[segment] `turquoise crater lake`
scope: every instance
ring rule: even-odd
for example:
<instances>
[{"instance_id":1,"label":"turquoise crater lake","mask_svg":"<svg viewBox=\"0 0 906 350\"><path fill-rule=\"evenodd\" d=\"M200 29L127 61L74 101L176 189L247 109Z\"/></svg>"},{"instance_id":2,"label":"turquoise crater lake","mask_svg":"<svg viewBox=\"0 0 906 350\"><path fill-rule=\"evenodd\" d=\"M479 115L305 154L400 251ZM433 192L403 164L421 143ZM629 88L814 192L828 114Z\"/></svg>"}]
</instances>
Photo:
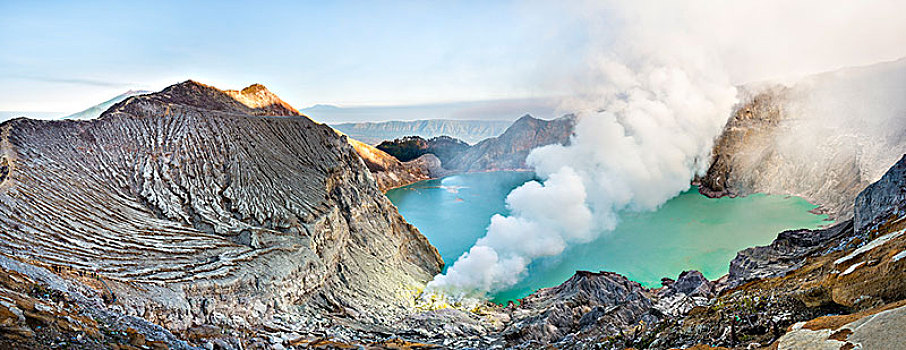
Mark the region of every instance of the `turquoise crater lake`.
<instances>
[{"instance_id":1,"label":"turquoise crater lake","mask_svg":"<svg viewBox=\"0 0 906 350\"><path fill-rule=\"evenodd\" d=\"M620 215L621 222L615 231L602 234L596 241L568 248L561 256L538 260L531 265L527 276L516 286L493 295L494 301L501 303L523 297L538 289L558 285L573 275L576 270L611 271L622 274L649 287L658 287L662 277L674 278L684 270L697 269L711 280L728 273L729 263L739 250L752 246L769 244L782 230L818 227L826 222L826 216L809 213L815 206L798 197L756 194L745 197L712 199L701 195L693 188L664 203L657 211L641 213L625 212ZM404 218L417 227L439 251L448 267L478 239L483 236L492 216L496 214L506 214L505 197L512 189L536 177L530 172L487 172L456 175L441 179L424 181L388 191L387 196L399 209Z\"/></svg>"}]
</instances>

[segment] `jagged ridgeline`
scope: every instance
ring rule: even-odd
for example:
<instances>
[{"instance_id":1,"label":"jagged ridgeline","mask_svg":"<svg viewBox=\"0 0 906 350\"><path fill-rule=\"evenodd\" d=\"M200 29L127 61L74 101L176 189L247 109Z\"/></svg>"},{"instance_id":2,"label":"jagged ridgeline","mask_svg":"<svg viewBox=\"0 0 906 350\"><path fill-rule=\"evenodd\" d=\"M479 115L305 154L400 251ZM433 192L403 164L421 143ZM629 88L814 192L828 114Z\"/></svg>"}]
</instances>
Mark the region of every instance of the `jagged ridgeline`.
<instances>
[{"instance_id":1,"label":"jagged ridgeline","mask_svg":"<svg viewBox=\"0 0 906 350\"><path fill-rule=\"evenodd\" d=\"M189 80L152 94L130 97L108 109L99 119L86 121L45 121L17 119L3 123L0 165L0 255L52 270L90 285L106 284L97 290L114 295L126 314L139 316L179 333L203 323L238 329L275 321L269 317L275 314L314 314L349 315L358 322L385 322L408 303L407 296L440 271L442 262L436 251L414 227L405 222L375 184L368 170L344 137L306 117L258 84L240 91L224 91ZM317 318L293 321L302 325Z\"/></svg>"}]
</instances>

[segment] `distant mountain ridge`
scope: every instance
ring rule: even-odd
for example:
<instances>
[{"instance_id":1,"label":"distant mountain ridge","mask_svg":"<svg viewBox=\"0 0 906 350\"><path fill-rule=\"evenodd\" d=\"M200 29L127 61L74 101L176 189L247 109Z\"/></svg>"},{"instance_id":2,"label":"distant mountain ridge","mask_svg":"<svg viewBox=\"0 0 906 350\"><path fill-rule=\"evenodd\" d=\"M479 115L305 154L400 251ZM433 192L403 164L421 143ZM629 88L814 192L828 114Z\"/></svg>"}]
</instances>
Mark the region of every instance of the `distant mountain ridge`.
<instances>
[{"instance_id":1,"label":"distant mountain ridge","mask_svg":"<svg viewBox=\"0 0 906 350\"><path fill-rule=\"evenodd\" d=\"M572 114L551 120L538 119L527 114L517 120L502 135L481 141L443 165L446 170L459 171L526 170L531 169L526 163L526 158L533 149L552 144L568 144L578 119Z\"/></svg>"},{"instance_id":2,"label":"distant mountain ridge","mask_svg":"<svg viewBox=\"0 0 906 350\"><path fill-rule=\"evenodd\" d=\"M25 117L39 119L57 119L66 114L65 112L52 112L30 111L0 111L0 122L15 118L21 117Z\"/></svg>"},{"instance_id":3,"label":"distant mountain ridge","mask_svg":"<svg viewBox=\"0 0 906 350\"><path fill-rule=\"evenodd\" d=\"M433 154L441 160L444 171L438 173L459 172L473 172L503 170L530 170L531 168L526 162L527 155L535 148L553 144L568 144L578 119L572 114L550 120L539 119L527 114L514 122L499 136L487 138L470 147L454 137L442 136L426 139L419 136L407 136L383 142L376 148L405 162L425 154Z\"/></svg>"},{"instance_id":4,"label":"distant mountain ridge","mask_svg":"<svg viewBox=\"0 0 906 350\"><path fill-rule=\"evenodd\" d=\"M104 112L114 105L130 97L152 93L151 91L141 90L130 90L101 103L88 108L79 112L64 117L61 119L71 119L78 120L93 119L99 117Z\"/></svg>"},{"instance_id":5,"label":"distant mountain ridge","mask_svg":"<svg viewBox=\"0 0 906 350\"><path fill-rule=\"evenodd\" d=\"M407 136L419 136L427 139L440 136L448 136L462 140L472 145L487 138L499 136L508 128L513 121L507 120L462 120L440 119L429 119L426 120L348 123L334 124L330 126L354 138L366 143L375 145L386 140L392 140Z\"/></svg>"},{"instance_id":6,"label":"distant mountain ridge","mask_svg":"<svg viewBox=\"0 0 906 350\"><path fill-rule=\"evenodd\" d=\"M530 114L549 119L555 115L559 100L554 98L515 98L490 100L445 102L407 105L340 106L325 104L319 104L302 109L301 112L310 116L317 121L330 124L394 120L403 120L407 121L431 119L464 120L500 120L513 121L512 116Z\"/></svg>"}]
</instances>

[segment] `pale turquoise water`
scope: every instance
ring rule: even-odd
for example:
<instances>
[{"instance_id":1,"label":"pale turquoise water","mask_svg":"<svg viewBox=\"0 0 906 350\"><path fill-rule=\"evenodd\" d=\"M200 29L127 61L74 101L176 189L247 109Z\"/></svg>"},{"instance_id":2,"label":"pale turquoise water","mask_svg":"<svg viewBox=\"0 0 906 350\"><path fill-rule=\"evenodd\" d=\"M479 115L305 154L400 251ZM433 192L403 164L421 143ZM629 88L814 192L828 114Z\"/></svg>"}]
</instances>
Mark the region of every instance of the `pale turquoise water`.
<instances>
[{"instance_id":1,"label":"pale turquoise water","mask_svg":"<svg viewBox=\"0 0 906 350\"><path fill-rule=\"evenodd\" d=\"M683 270L697 269L712 280L728 273L729 263L739 250L752 246L769 244L783 229L816 228L825 223L826 216L808 213L815 207L799 197L758 195L744 197L712 199L702 196L694 188L666 202L657 212L639 213L623 212L618 228L589 243L571 247L559 257L540 260L531 265L525 279L513 288L493 295L496 302L503 302L523 297L535 290L560 284L574 274L575 270L614 271L650 287L659 286L662 277L676 278ZM506 214L505 197L510 190L535 177L531 172L491 172L458 175L442 179L425 181L390 191L386 194L407 220L418 228L440 252L448 267L479 238L483 236L493 214Z\"/></svg>"}]
</instances>

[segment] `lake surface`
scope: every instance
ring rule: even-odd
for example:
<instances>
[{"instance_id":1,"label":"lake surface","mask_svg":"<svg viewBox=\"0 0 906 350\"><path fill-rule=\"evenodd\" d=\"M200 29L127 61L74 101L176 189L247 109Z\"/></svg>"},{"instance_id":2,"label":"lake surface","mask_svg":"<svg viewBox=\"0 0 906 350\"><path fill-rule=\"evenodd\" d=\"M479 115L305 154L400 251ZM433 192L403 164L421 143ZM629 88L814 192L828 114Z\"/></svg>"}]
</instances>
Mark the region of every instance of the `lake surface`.
<instances>
[{"instance_id":1,"label":"lake surface","mask_svg":"<svg viewBox=\"0 0 906 350\"><path fill-rule=\"evenodd\" d=\"M665 203L658 211L642 213L626 212L620 214L621 222L616 229L589 243L570 247L561 256L538 260L530 266L528 275L517 286L493 295L494 301L501 303L523 297L538 289L558 285L573 275L576 270L611 271L622 274L649 287L658 287L662 277L676 278L681 271L694 269L699 270L709 279L716 279L728 272L729 264L739 250L752 246L769 244L782 230L817 227L828 223L825 216L808 213L816 207L797 197L756 194L745 197L711 199L699 194L694 187ZM506 214L505 197L514 188L536 177L531 172L488 172L466 174L425 181L388 191L387 196L399 209L404 218L417 227L439 251L448 267L479 238L483 236L493 214Z\"/></svg>"}]
</instances>

